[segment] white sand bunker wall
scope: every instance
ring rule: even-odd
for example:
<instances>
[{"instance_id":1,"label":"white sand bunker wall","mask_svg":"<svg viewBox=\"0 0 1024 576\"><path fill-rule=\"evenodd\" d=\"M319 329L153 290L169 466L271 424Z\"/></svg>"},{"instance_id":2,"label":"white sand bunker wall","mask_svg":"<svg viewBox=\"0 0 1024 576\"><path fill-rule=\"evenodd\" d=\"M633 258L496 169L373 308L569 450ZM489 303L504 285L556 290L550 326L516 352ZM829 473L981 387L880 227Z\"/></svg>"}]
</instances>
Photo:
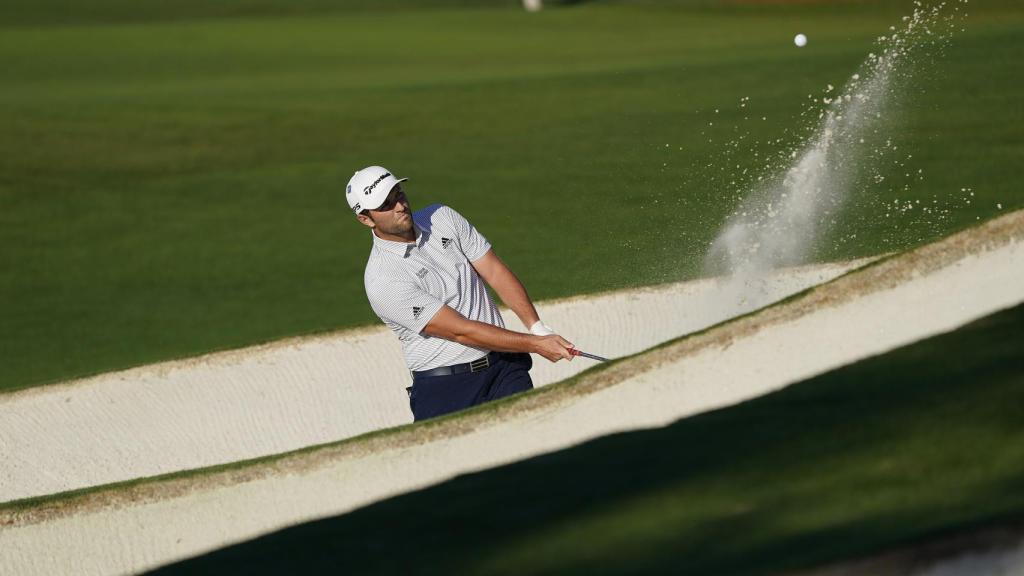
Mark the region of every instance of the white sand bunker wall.
<instances>
[{"instance_id":1,"label":"white sand bunker wall","mask_svg":"<svg viewBox=\"0 0 1024 576\"><path fill-rule=\"evenodd\" d=\"M334 441L412 421L404 388L410 383L397 341L383 326L303 338L101 375L96 377L0 396L0 502L13 500L248 459ZM758 302L722 303L717 296L721 281L704 280L539 304L541 317L584 350L612 357L626 356L749 310L756 304L774 301L842 274L859 262L804 267L779 272L761 284ZM563 379L594 365L583 359L553 364L535 356L534 381L540 386ZM513 328L522 329L512 313L503 314Z\"/></svg>"},{"instance_id":2,"label":"white sand bunker wall","mask_svg":"<svg viewBox=\"0 0 1024 576\"><path fill-rule=\"evenodd\" d=\"M437 483L461 474L568 447L602 435L656 425L770 392L806 377L946 331L1003 308L1024 302L1024 213L1017 213L954 237L858 271L794 299L617 364L582 379L573 386L559 386L450 419L404 428L356 441L231 470L145 484L128 489L110 490L23 509L0 510L0 574L108 574L138 571L317 518L343 513L390 496Z\"/></svg>"}]
</instances>

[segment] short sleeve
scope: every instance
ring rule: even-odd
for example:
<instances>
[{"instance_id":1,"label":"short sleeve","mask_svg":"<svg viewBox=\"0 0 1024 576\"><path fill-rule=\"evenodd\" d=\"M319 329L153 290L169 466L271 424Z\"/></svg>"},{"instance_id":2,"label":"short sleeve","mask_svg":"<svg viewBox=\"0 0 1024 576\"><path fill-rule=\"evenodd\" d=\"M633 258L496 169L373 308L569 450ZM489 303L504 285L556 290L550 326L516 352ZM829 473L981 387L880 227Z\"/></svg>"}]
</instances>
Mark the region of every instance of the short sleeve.
<instances>
[{"instance_id":1,"label":"short sleeve","mask_svg":"<svg viewBox=\"0 0 1024 576\"><path fill-rule=\"evenodd\" d=\"M367 285L367 296L373 310L382 321L398 325L416 333L421 332L435 315L439 312L444 303L412 282L393 282L381 283L377 282Z\"/></svg>"},{"instance_id":2,"label":"short sleeve","mask_svg":"<svg viewBox=\"0 0 1024 576\"><path fill-rule=\"evenodd\" d=\"M491 247L491 245L483 235L459 213L450 207L443 207L445 215L458 238L459 244L462 252L471 263L484 256Z\"/></svg>"}]
</instances>

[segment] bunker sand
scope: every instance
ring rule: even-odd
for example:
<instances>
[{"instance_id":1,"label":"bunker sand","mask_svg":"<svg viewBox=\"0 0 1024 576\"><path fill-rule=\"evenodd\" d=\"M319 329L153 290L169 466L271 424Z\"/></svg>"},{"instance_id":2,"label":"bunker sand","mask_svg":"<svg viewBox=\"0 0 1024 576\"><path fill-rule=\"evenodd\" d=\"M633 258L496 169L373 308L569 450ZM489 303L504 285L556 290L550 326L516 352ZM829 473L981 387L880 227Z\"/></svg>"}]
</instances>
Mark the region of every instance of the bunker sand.
<instances>
[{"instance_id":1,"label":"bunker sand","mask_svg":"<svg viewBox=\"0 0 1024 576\"><path fill-rule=\"evenodd\" d=\"M441 482L453 476L564 448L598 436L666 424L677 419L763 394L808 377L956 327L1024 300L1024 213L1013 213L914 251L889 257L772 306L667 344L643 354L592 370L564 383L436 421L404 427L238 467L177 478L159 479L31 505L9 506L0 511L1 572L27 574L65 572L104 574L138 571L240 541L293 524L345 512L390 496Z\"/></svg>"},{"instance_id":2,"label":"bunker sand","mask_svg":"<svg viewBox=\"0 0 1024 576\"><path fill-rule=\"evenodd\" d=\"M412 420L405 388L410 382L396 337L382 325L283 341L125 370L0 396L0 437L3 441L5 466L0 467L0 503L280 454L406 424ZM828 280L860 265L863 261L804 266L782 270L743 288L743 297L722 298L723 279L705 279L538 303L541 316L584 350L612 357L627 356L707 327ZM531 375L538 387L570 378L595 364L587 359L552 364L538 358ZM519 324L513 313L504 316L513 328Z\"/></svg>"}]
</instances>

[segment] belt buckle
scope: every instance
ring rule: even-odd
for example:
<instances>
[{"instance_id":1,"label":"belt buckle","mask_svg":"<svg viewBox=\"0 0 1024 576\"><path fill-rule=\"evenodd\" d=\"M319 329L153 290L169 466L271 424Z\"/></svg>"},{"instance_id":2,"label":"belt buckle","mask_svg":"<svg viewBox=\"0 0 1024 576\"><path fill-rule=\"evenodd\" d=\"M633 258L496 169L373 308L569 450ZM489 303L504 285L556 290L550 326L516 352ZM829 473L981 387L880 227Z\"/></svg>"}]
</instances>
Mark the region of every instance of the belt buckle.
<instances>
[{"instance_id":1,"label":"belt buckle","mask_svg":"<svg viewBox=\"0 0 1024 576\"><path fill-rule=\"evenodd\" d=\"M489 355L481 358L470 363L470 371L473 373L480 371L489 367Z\"/></svg>"}]
</instances>

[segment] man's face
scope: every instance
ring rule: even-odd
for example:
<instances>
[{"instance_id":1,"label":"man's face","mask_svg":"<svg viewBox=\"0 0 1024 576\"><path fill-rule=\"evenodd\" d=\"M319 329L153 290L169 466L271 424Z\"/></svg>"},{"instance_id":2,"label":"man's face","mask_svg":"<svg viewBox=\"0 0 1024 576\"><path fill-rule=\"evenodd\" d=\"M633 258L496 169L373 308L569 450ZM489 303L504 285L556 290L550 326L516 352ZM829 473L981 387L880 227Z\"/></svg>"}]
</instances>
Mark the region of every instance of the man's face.
<instances>
[{"instance_id":1,"label":"man's face","mask_svg":"<svg viewBox=\"0 0 1024 576\"><path fill-rule=\"evenodd\" d=\"M379 236L389 239L388 237L399 237L406 238L413 229L412 211L407 198L400 184L395 184L384 203L376 209L366 211L369 213L357 215L359 221L375 230Z\"/></svg>"}]
</instances>

